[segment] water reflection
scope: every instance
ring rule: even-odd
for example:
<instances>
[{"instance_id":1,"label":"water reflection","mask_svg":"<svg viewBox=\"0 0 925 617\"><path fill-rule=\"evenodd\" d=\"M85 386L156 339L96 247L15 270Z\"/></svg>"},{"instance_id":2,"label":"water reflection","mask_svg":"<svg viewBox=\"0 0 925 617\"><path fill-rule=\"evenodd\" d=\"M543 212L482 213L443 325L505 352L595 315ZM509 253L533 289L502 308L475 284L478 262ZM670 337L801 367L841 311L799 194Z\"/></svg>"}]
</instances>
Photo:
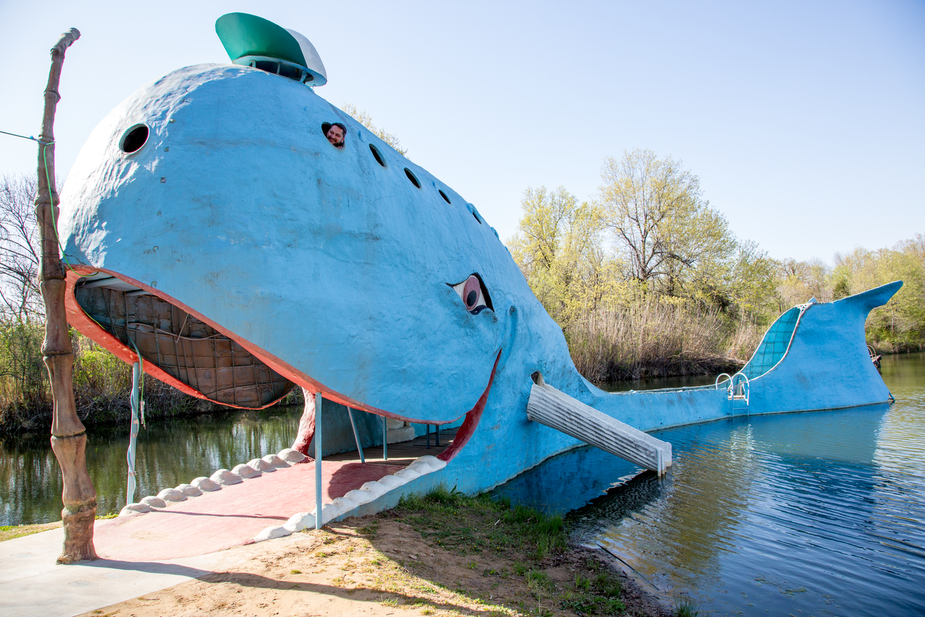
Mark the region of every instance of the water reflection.
<instances>
[{"instance_id":1,"label":"water reflection","mask_svg":"<svg viewBox=\"0 0 925 617\"><path fill-rule=\"evenodd\" d=\"M684 592L697 601L702 614L925 615L925 364L925 356L885 358L883 376L897 400L896 404L817 413L742 418L657 432L657 436L672 442L676 462L663 480L649 473L630 479L632 466L610 463L603 454L568 453L528 473L537 478L519 478L495 491L551 512L566 512L583 498L587 502L567 514L580 542L604 546L667 596ZM575 498L562 493L575 488Z\"/></svg>"},{"instance_id":2,"label":"water reflection","mask_svg":"<svg viewBox=\"0 0 925 617\"><path fill-rule=\"evenodd\" d=\"M221 468L228 468L289 446L294 439L301 407L263 411L252 411L184 418L149 425L139 432L136 459L137 500L165 488L173 487ZM0 525L49 522L59 520L62 506L60 470L49 445L49 436L42 434L33 434L0 441ZM128 430L128 426L98 428L89 432L87 451L88 470L98 494L98 513L118 512L126 503L126 486Z\"/></svg>"}]
</instances>

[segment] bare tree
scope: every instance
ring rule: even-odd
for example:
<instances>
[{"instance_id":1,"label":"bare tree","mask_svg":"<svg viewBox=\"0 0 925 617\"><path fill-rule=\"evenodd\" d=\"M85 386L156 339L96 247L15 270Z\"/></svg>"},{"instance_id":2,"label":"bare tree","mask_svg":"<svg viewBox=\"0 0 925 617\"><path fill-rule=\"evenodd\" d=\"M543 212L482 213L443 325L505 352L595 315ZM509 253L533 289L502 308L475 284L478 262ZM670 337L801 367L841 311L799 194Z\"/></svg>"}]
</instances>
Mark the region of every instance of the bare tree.
<instances>
[{"instance_id":1,"label":"bare tree","mask_svg":"<svg viewBox=\"0 0 925 617\"><path fill-rule=\"evenodd\" d=\"M37 190L35 178L4 176L0 180L0 304L0 311L19 321L26 322L43 317L43 305L37 278L39 260L38 247L38 234L33 206Z\"/></svg>"},{"instance_id":2,"label":"bare tree","mask_svg":"<svg viewBox=\"0 0 925 617\"><path fill-rule=\"evenodd\" d=\"M675 295L691 270L705 268L732 258L736 244L724 217L703 200L698 177L682 168L680 162L670 158L660 159L650 150L626 151L621 161L607 157L602 170L604 184L600 187L599 200L605 211L608 225L614 232L618 247L629 265L628 276L642 283L660 282L666 294Z\"/></svg>"},{"instance_id":3,"label":"bare tree","mask_svg":"<svg viewBox=\"0 0 925 617\"><path fill-rule=\"evenodd\" d=\"M42 349L52 388L54 407L51 444L61 469L63 483L62 500L65 506L62 513L65 542L57 563L70 563L97 558L93 544L93 530L97 507L96 492L86 466L86 430L77 415L73 389L73 350L69 335L64 301L66 284L65 271L60 258L56 227L56 207L59 202L54 179L54 141L53 126L56 107L60 97L58 87L66 49L81 35L72 27L51 50L51 66L45 94L45 102L38 160L38 188L35 208L40 236L40 253L39 276L46 317L45 338Z\"/></svg>"}]
</instances>

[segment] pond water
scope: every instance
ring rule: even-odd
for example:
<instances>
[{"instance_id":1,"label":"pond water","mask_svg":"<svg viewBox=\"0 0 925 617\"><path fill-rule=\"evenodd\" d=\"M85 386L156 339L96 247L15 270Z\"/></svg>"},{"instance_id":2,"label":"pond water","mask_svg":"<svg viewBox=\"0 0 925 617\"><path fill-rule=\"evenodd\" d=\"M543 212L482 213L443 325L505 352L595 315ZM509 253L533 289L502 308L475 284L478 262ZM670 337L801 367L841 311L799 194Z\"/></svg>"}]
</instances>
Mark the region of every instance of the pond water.
<instances>
[{"instance_id":1,"label":"pond water","mask_svg":"<svg viewBox=\"0 0 925 617\"><path fill-rule=\"evenodd\" d=\"M494 491L551 513L567 513L580 542L605 549L625 564L642 582L667 598L690 597L702 614L765 615L925 615L925 355L884 357L882 374L896 404L825 412L739 418L656 432L656 436L672 443L675 462L663 479L590 447L564 454Z\"/></svg>"},{"instance_id":2,"label":"pond water","mask_svg":"<svg viewBox=\"0 0 925 617\"><path fill-rule=\"evenodd\" d=\"M294 440L302 407L292 407L259 412L233 412L217 415L206 415L149 424L139 431L135 466L137 488L135 500L181 484L223 468L227 469L290 446ZM0 440L0 526L60 521L62 507L60 470L49 443L49 436L44 433ZM127 426L88 429L87 467L98 494L98 514L117 513L126 503L126 457L129 430Z\"/></svg>"},{"instance_id":3,"label":"pond water","mask_svg":"<svg viewBox=\"0 0 925 617\"><path fill-rule=\"evenodd\" d=\"M897 402L892 405L813 413L733 419L657 432L657 436L673 443L675 462L663 479L599 450L584 447L555 458L494 491L515 501L568 516L580 541L604 548L633 570L644 584L669 597L688 595L704 614L779 615L925 615L925 354L884 357L882 374ZM136 499L289 446L294 438L301 408L189 418L151 425L139 432ZM60 519L60 472L44 433L0 442L0 525L49 522ZM128 426L90 431L87 456L90 473L99 494L99 513L118 512L125 502ZM625 390L698 384L660 381L626 385Z\"/></svg>"}]
</instances>

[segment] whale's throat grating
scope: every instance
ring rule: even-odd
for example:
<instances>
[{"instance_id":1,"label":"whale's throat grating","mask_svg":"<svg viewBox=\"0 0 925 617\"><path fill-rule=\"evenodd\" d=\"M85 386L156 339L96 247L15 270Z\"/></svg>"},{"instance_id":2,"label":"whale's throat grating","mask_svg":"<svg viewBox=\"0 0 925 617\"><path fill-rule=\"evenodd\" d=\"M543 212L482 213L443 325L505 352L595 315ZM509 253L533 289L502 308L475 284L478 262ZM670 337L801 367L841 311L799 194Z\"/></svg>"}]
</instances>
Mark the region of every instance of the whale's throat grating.
<instances>
[{"instance_id":1,"label":"whale's throat grating","mask_svg":"<svg viewBox=\"0 0 925 617\"><path fill-rule=\"evenodd\" d=\"M277 373L239 344L192 315L163 299L136 288L116 278L109 278L76 285L75 297L82 310L106 331L126 346L139 352L146 362L154 364L170 376L213 402L244 408L262 408L278 400L295 385Z\"/></svg>"}]
</instances>

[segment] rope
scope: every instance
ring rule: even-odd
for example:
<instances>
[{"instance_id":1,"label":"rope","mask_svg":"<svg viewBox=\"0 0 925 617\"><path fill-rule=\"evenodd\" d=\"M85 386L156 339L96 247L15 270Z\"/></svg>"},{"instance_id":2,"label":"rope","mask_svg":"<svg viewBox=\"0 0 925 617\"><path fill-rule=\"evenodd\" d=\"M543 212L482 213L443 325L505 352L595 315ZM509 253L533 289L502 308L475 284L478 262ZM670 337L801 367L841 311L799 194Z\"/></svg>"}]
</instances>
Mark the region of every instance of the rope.
<instances>
[{"instance_id":1,"label":"rope","mask_svg":"<svg viewBox=\"0 0 925 617\"><path fill-rule=\"evenodd\" d=\"M132 410L130 430L130 441L127 453L128 470L127 475L127 486L126 505L133 502L136 489L135 470L135 457L137 442L137 436L139 428L139 418L141 425L145 424L143 392L144 385L143 374L143 358L133 341L129 340L138 355L138 362L133 363L133 383L130 401Z\"/></svg>"},{"instance_id":2,"label":"rope","mask_svg":"<svg viewBox=\"0 0 925 617\"><path fill-rule=\"evenodd\" d=\"M142 427L146 428L145 421L144 381L143 357L132 339L128 339L137 354L139 360L137 364L139 364L140 384L135 384L133 378L133 396L137 393L138 404L140 415L140 420Z\"/></svg>"},{"instance_id":3,"label":"rope","mask_svg":"<svg viewBox=\"0 0 925 617\"><path fill-rule=\"evenodd\" d=\"M54 142L44 142L38 139L33 136L26 136L0 130L0 134L2 134L29 140L35 141L40 144L49 144Z\"/></svg>"},{"instance_id":4,"label":"rope","mask_svg":"<svg viewBox=\"0 0 925 617\"><path fill-rule=\"evenodd\" d=\"M52 228L62 261L67 269L76 272L68 261L67 256L60 241L60 238L57 232L57 224L58 216L55 206L55 200L56 192L51 185L52 181L48 168L47 156L46 151L48 146L52 145L56 142L43 142L37 139L31 138L38 142L41 146L41 152L45 173L46 181L49 185L49 197L52 219Z\"/></svg>"},{"instance_id":5,"label":"rope","mask_svg":"<svg viewBox=\"0 0 925 617\"><path fill-rule=\"evenodd\" d=\"M0 130L0 134L20 138L37 142L41 147L41 154L47 180L49 184L49 191L51 194L54 190L51 184L51 179L48 169L47 155L46 151L48 146L53 145L54 141L45 142L32 136L27 136ZM57 231L56 225L57 221L57 214L55 210L54 198L50 197L51 210L53 223L52 227L62 260L66 268L73 271L73 268L69 262L61 244Z\"/></svg>"}]
</instances>

